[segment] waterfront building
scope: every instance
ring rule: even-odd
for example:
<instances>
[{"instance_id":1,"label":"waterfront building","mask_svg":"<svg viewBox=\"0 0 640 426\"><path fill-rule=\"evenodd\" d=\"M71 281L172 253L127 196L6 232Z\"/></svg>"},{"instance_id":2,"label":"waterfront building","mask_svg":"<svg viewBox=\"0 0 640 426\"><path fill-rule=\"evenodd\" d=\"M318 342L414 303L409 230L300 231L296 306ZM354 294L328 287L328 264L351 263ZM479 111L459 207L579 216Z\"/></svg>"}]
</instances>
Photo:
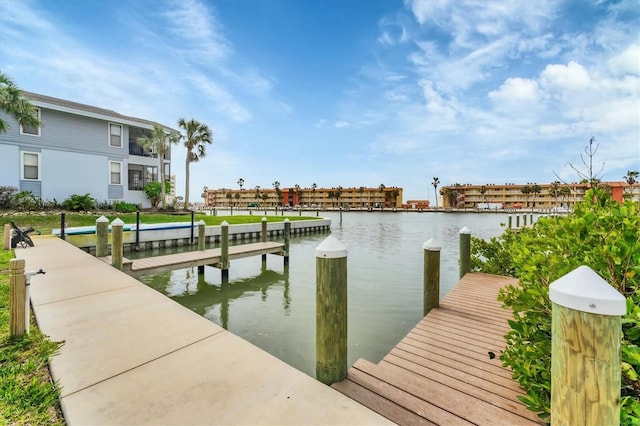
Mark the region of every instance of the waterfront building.
<instances>
[{"instance_id":1,"label":"waterfront building","mask_svg":"<svg viewBox=\"0 0 640 426\"><path fill-rule=\"evenodd\" d=\"M139 136L150 136L155 122L144 119L122 115L114 111L34 93L22 91L23 95L35 106L42 125L38 127L24 126L0 110L0 115L9 125L8 131L0 134L0 186L11 186L20 191L29 191L44 201L56 200L61 201L74 194L89 194L98 201L125 201L149 208L150 204L142 189L146 183L159 180L159 172L164 172L167 180L171 174L171 149L163 157L163 170L159 170L159 160L156 153L144 149L135 142ZM173 130L166 126L162 126L168 131Z\"/></svg>"},{"instance_id":2,"label":"waterfront building","mask_svg":"<svg viewBox=\"0 0 640 426\"><path fill-rule=\"evenodd\" d=\"M301 208L337 209L341 207L345 209L392 208L400 208L402 204L403 189L399 187L361 187L307 188L297 187L280 188L280 194L275 188L209 189L205 191L205 205L209 207L264 208L284 207Z\"/></svg>"},{"instance_id":3,"label":"waterfront building","mask_svg":"<svg viewBox=\"0 0 640 426\"><path fill-rule=\"evenodd\" d=\"M457 184L442 187L440 191L441 196L439 205L444 208L485 209L549 209L572 210L576 202L581 202L590 185L586 183L574 183L569 184L559 183L535 184L537 183L518 184L512 183L475 185L477 184ZM624 181L600 182L600 184L611 191L612 198L621 203L626 196L640 202L640 182L631 186Z\"/></svg>"}]
</instances>

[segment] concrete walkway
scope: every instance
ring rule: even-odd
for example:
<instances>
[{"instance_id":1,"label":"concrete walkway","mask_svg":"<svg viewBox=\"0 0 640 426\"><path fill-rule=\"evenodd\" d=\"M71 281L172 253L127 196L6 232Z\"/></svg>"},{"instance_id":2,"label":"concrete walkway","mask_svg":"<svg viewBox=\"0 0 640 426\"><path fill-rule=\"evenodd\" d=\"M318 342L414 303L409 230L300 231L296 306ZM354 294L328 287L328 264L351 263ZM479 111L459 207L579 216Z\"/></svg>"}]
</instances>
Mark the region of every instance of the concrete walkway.
<instances>
[{"instance_id":1,"label":"concrete walkway","mask_svg":"<svg viewBox=\"0 0 640 426\"><path fill-rule=\"evenodd\" d=\"M31 279L32 304L39 327L55 341L65 341L59 353L50 362L52 376L62 385L61 406L68 424L360 424L389 424L388 420L263 351L125 274L55 237L33 237L36 248L16 249L16 257L26 259L26 271L43 268L47 273Z\"/></svg>"}]
</instances>

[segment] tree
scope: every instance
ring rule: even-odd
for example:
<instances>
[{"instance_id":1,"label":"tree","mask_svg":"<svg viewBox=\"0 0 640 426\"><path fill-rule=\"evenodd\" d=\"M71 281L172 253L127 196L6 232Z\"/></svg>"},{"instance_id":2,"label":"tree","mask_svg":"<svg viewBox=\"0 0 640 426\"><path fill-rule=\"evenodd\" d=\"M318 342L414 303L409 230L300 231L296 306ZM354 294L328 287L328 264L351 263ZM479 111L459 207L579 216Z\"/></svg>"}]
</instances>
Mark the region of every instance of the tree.
<instances>
[{"instance_id":1,"label":"tree","mask_svg":"<svg viewBox=\"0 0 640 426\"><path fill-rule=\"evenodd\" d=\"M315 183L314 182L311 186L312 190L312 203L315 204L315 193L317 188L317 184Z\"/></svg>"},{"instance_id":2,"label":"tree","mask_svg":"<svg viewBox=\"0 0 640 426\"><path fill-rule=\"evenodd\" d=\"M184 132L181 137L187 150L186 158L185 177L185 189L184 208L189 209L190 174L190 163L194 163L205 157L206 151L206 144L212 144L212 133L207 125L200 123L193 119L186 121L183 117L178 120L179 126Z\"/></svg>"},{"instance_id":3,"label":"tree","mask_svg":"<svg viewBox=\"0 0 640 426\"><path fill-rule=\"evenodd\" d=\"M261 188L260 186L256 186L255 189L256 193L255 197L258 204L258 208L260 206L261 192Z\"/></svg>"},{"instance_id":4,"label":"tree","mask_svg":"<svg viewBox=\"0 0 640 426\"><path fill-rule=\"evenodd\" d=\"M398 197L400 193L399 189L395 188L391 191L391 195L394 200L394 208L396 207L397 201L397 197Z\"/></svg>"},{"instance_id":5,"label":"tree","mask_svg":"<svg viewBox=\"0 0 640 426\"><path fill-rule=\"evenodd\" d=\"M237 183L239 186L240 190L244 189L243 188L244 182L245 182L243 178L239 178L237 182Z\"/></svg>"},{"instance_id":6,"label":"tree","mask_svg":"<svg viewBox=\"0 0 640 426\"><path fill-rule=\"evenodd\" d=\"M278 205L282 205L283 194L280 188L280 182L278 181L276 181L272 184L276 192L276 194L278 201Z\"/></svg>"},{"instance_id":7,"label":"tree","mask_svg":"<svg viewBox=\"0 0 640 426\"><path fill-rule=\"evenodd\" d=\"M636 171L632 171L630 169L624 177L623 177L629 186L628 198L631 198L633 190L632 186L636 183L637 183L640 172Z\"/></svg>"},{"instance_id":8,"label":"tree","mask_svg":"<svg viewBox=\"0 0 640 426\"><path fill-rule=\"evenodd\" d=\"M233 214L233 207L232 200L233 194L231 192L227 192L226 194L226 198L227 198L229 203L231 214Z\"/></svg>"},{"instance_id":9,"label":"tree","mask_svg":"<svg viewBox=\"0 0 640 426\"><path fill-rule=\"evenodd\" d=\"M486 186L484 185L482 185L479 192L481 193L482 197L482 202L485 203L485 195L487 191Z\"/></svg>"},{"instance_id":10,"label":"tree","mask_svg":"<svg viewBox=\"0 0 640 426\"><path fill-rule=\"evenodd\" d=\"M381 194L384 194L385 189L385 185L381 183L378 188ZM381 211L383 210L384 206L384 198L383 201L380 205Z\"/></svg>"},{"instance_id":11,"label":"tree","mask_svg":"<svg viewBox=\"0 0 640 426\"><path fill-rule=\"evenodd\" d=\"M162 199L165 199L162 195L164 190L165 196L170 190L171 186L170 182L166 182L164 188L160 182L156 181L153 181L148 183L143 187L143 191L150 202L153 210L155 210Z\"/></svg>"},{"instance_id":12,"label":"tree","mask_svg":"<svg viewBox=\"0 0 640 426\"><path fill-rule=\"evenodd\" d=\"M365 187L361 186L358 191L360 195L360 199L362 207L360 208L363 208L364 207L363 194L365 190Z\"/></svg>"},{"instance_id":13,"label":"tree","mask_svg":"<svg viewBox=\"0 0 640 426\"><path fill-rule=\"evenodd\" d=\"M151 132L151 136L142 136L137 139L137 143L145 149L156 153L159 163L159 168L158 172L162 189L160 193L162 204L162 208L166 209L166 187L164 165L164 158L166 153L170 152L171 145L179 143L180 134L174 131L168 132L165 131L164 127L157 123L154 124Z\"/></svg>"},{"instance_id":14,"label":"tree","mask_svg":"<svg viewBox=\"0 0 640 426\"><path fill-rule=\"evenodd\" d=\"M556 208L558 207L558 203L559 189L560 181L556 180L557 181L553 181L550 185L550 193L554 198L555 202L554 203Z\"/></svg>"},{"instance_id":15,"label":"tree","mask_svg":"<svg viewBox=\"0 0 640 426\"><path fill-rule=\"evenodd\" d=\"M303 204L302 201L302 195L301 188L299 184L295 184L294 186L297 196L297 200L299 205Z\"/></svg>"},{"instance_id":16,"label":"tree","mask_svg":"<svg viewBox=\"0 0 640 426\"><path fill-rule=\"evenodd\" d=\"M438 194L437 189L440 183L439 178L437 177L433 177L432 185L434 188L434 192L436 204L436 209L438 209Z\"/></svg>"},{"instance_id":17,"label":"tree","mask_svg":"<svg viewBox=\"0 0 640 426\"><path fill-rule=\"evenodd\" d=\"M541 193L541 188L537 183L533 183L535 184L531 185L531 189L530 190L533 195L532 202L531 212L533 212L535 204L536 195Z\"/></svg>"},{"instance_id":18,"label":"tree","mask_svg":"<svg viewBox=\"0 0 640 426\"><path fill-rule=\"evenodd\" d=\"M531 193L531 186L528 184L521 188L521 193L525 195L525 207L528 207L528 203L529 197Z\"/></svg>"},{"instance_id":19,"label":"tree","mask_svg":"<svg viewBox=\"0 0 640 426\"><path fill-rule=\"evenodd\" d=\"M0 111L2 111L17 121L20 125L37 128L42 124L38 116L38 112L35 106L30 103L28 99L23 96L22 92L12 80L5 74L0 71ZM0 133L6 133L9 128L9 124L0 118Z\"/></svg>"},{"instance_id":20,"label":"tree","mask_svg":"<svg viewBox=\"0 0 640 426\"><path fill-rule=\"evenodd\" d=\"M597 175L604 170L604 161L599 171L594 173L593 162L594 157L599 147L599 144L595 144L595 138L591 137L588 144L584 150L584 156L581 152L580 157L587 170L582 171L577 168L571 163L567 163L578 175L583 181L591 186L597 186L600 181Z\"/></svg>"}]
</instances>

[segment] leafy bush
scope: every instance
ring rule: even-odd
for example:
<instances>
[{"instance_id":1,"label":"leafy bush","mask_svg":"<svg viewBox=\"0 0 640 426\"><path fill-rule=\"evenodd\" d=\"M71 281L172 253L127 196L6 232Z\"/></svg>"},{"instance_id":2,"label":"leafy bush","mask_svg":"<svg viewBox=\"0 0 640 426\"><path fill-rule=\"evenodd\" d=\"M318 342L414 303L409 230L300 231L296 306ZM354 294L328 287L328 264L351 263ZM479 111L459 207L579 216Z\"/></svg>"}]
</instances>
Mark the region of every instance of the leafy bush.
<instances>
[{"instance_id":1,"label":"leafy bush","mask_svg":"<svg viewBox=\"0 0 640 426\"><path fill-rule=\"evenodd\" d=\"M153 209L157 208L157 207L161 200L162 185L161 182L155 181L147 183L143 188L143 192L144 191L151 204ZM171 186L170 182L165 182L165 193L169 193Z\"/></svg>"},{"instance_id":2,"label":"leafy bush","mask_svg":"<svg viewBox=\"0 0 640 426\"><path fill-rule=\"evenodd\" d=\"M472 266L484 272L512 275L520 279L520 285L505 287L500 294L500 299L515 315L509 323L511 328L506 336L507 346L501 357L503 364L511 368L515 377L526 391L527 395L521 398L528 407L544 418L550 415L551 351L551 304L548 294L548 285L581 265L587 265L627 298L627 313L623 318L622 357L621 424L640 424L640 315L640 218L637 204L627 201L622 205L612 200L610 194L596 187L585 194L585 201L576 206L573 214L565 217L540 218L534 227L522 229L519 233L507 230L503 236L486 242L473 239L472 245L473 255Z\"/></svg>"},{"instance_id":3,"label":"leafy bush","mask_svg":"<svg viewBox=\"0 0 640 426\"><path fill-rule=\"evenodd\" d=\"M91 210L95 207L96 201L88 193L83 195L74 194L69 197L63 201L62 206L65 209L73 211L87 211Z\"/></svg>"},{"instance_id":4,"label":"leafy bush","mask_svg":"<svg viewBox=\"0 0 640 426\"><path fill-rule=\"evenodd\" d=\"M18 190L14 187L10 186L0 186L0 208L10 208L13 197L13 194Z\"/></svg>"},{"instance_id":5,"label":"leafy bush","mask_svg":"<svg viewBox=\"0 0 640 426\"><path fill-rule=\"evenodd\" d=\"M114 203L114 208L116 212L127 213L132 213L137 211L139 207L135 204L122 201L123 202L118 202Z\"/></svg>"},{"instance_id":6,"label":"leafy bush","mask_svg":"<svg viewBox=\"0 0 640 426\"><path fill-rule=\"evenodd\" d=\"M103 211L107 211L114 210L114 206L108 201L98 201L96 200L95 204L95 208L98 210Z\"/></svg>"},{"instance_id":7,"label":"leafy bush","mask_svg":"<svg viewBox=\"0 0 640 426\"><path fill-rule=\"evenodd\" d=\"M31 191L22 191L13 196L12 198L10 207L18 210L27 211L36 210L42 208L43 204L42 200L34 195Z\"/></svg>"}]
</instances>

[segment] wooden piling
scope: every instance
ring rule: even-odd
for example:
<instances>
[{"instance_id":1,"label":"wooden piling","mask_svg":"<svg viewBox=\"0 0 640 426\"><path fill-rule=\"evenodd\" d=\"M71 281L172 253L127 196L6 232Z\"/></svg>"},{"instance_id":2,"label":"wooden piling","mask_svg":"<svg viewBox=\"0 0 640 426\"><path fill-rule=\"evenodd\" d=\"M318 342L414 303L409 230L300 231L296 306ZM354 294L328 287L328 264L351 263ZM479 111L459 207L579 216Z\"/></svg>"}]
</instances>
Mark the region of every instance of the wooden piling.
<instances>
[{"instance_id":1,"label":"wooden piling","mask_svg":"<svg viewBox=\"0 0 640 426\"><path fill-rule=\"evenodd\" d=\"M268 218L264 217L261 220L261 242L266 242L267 240L267 219ZM262 262L262 266L264 267L266 266L267 256L268 255L264 254L261 257Z\"/></svg>"},{"instance_id":2,"label":"wooden piling","mask_svg":"<svg viewBox=\"0 0 640 426\"><path fill-rule=\"evenodd\" d=\"M228 268L229 270L229 226L228 222L224 221L221 224L221 235L220 239L221 249L220 266L222 278L223 281L227 281L229 274Z\"/></svg>"},{"instance_id":3,"label":"wooden piling","mask_svg":"<svg viewBox=\"0 0 640 426\"><path fill-rule=\"evenodd\" d=\"M109 227L108 219L104 216L100 216L96 221L96 257L103 257L108 255L108 225Z\"/></svg>"},{"instance_id":4,"label":"wooden piling","mask_svg":"<svg viewBox=\"0 0 640 426\"><path fill-rule=\"evenodd\" d=\"M330 235L316 248L316 378L325 384L329 384L343 380L347 375L347 251L340 241Z\"/></svg>"},{"instance_id":5,"label":"wooden piling","mask_svg":"<svg viewBox=\"0 0 640 426\"><path fill-rule=\"evenodd\" d=\"M65 214L66 213L62 212L60 218L60 238L64 240L65 240L65 225L66 221L65 218Z\"/></svg>"},{"instance_id":6,"label":"wooden piling","mask_svg":"<svg viewBox=\"0 0 640 426\"><path fill-rule=\"evenodd\" d=\"M552 302L551 403L551 425L605 425L620 424L620 393L621 379L620 366L621 316L627 312L625 298L596 273L586 266L581 266L550 284L549 295Z\"/></svg>"},{"instance_id":7,"label":"wooden piling","mask_svg":"<svg viewBox=\"0 0 640 426\"><path fill-rule=\"evenodd\" d=\"M288 218L284 220L284 264L286 267L289 263L289 254L290 240L291 228L291 224Z\"/></svg>"},{"instance_id":8,"label":"wooden piling","mask_svg":"<svg viewBox=\"0 0 640 426\"><path fill-rule=\"evenodd\" d=\"M9 319L10 337L22 337L26 332L26 323L25 318L28 313L26 310L26 288L25 259L10 259L10 275L9 280L10 292L9 309L10 315Z\"/></svg>"},{"instance_id":9,"label":"wooden piling","mask_svg":"<svg viewBox=\"0 0 640 426\"><path fill-rule=\"evenodd\" d=\"M511 229L512 227L512 217L510 214L508 217L508 228Z\"/></svg>"},{"instance_id":10,"label":"wooden piling","mask_svg":"<svg viewBox=\"0 0 640 426\"><path fill-rule=\"evenodd\" d=\"M3 249L8 251L11 247L11 225L9 224L5 224L4 227L4 245Z\"/></svg>"},{"instance_id":11,"label":"wooden piling","mask_svg":"<svg viewBox=\"0 0 640 426\"><path fill-rule=\"evenodd\" d=\"M432 238L423 244L424 256L423 292L423 315L426 316L431 309L439 306L440 280L440 255L441 247Z\"/></svg>"},{"instance_id":12,"label":"wooden piling","mask_svg":"<svg viewBox=\"0 0 640 426\"><path fill-rule=\"evenodd\" d=\"M527 214L523 215L523 226L526 227L527 225L527 215L525 215Z\"/></svg>"},{"instance_id":13,"label":"wooden piling","mask_svg":"<svg viewBox=\"0 0 640 426\"><path fill-rule=\"evenodd\" d=\"M206 244L205 228L206 226L205 222L201 219L198 224L198 250L205 250Z\"/></svg>"},{"instance_id":14,"label":"wooden piling","mask_svg":"<svg viewBox=\"0 0 640 426\"><path fill-rule=\"evenodd\" d=\"M519 228L520 226L520 216L518 215L516 215L516 228Z\"/></svg>"},{"instance_id":15,"label":"wooden piling","mask_svg":"<svg viewBox=\"0 0 640 426\"><path fill-rule=\"evenodd\" d=\"M119 218L117 218L111 223L112 231L111 258L112 262L112 266L122 271L123 257L123 228L124 222Z\"/></svg>"},{"instance_id":16,"label":"wooden piling","mask_svg":"<svg viewBox=\"0 0 640 426\"><path fill-rule=\"evenodd\" d=\"M466 273L470 272L471 245L471 233L470 229L465 226L459 232L459 263L460 261L459 270L460 272L459 277L462 278Z\"/></svg>"}]
</instances>

